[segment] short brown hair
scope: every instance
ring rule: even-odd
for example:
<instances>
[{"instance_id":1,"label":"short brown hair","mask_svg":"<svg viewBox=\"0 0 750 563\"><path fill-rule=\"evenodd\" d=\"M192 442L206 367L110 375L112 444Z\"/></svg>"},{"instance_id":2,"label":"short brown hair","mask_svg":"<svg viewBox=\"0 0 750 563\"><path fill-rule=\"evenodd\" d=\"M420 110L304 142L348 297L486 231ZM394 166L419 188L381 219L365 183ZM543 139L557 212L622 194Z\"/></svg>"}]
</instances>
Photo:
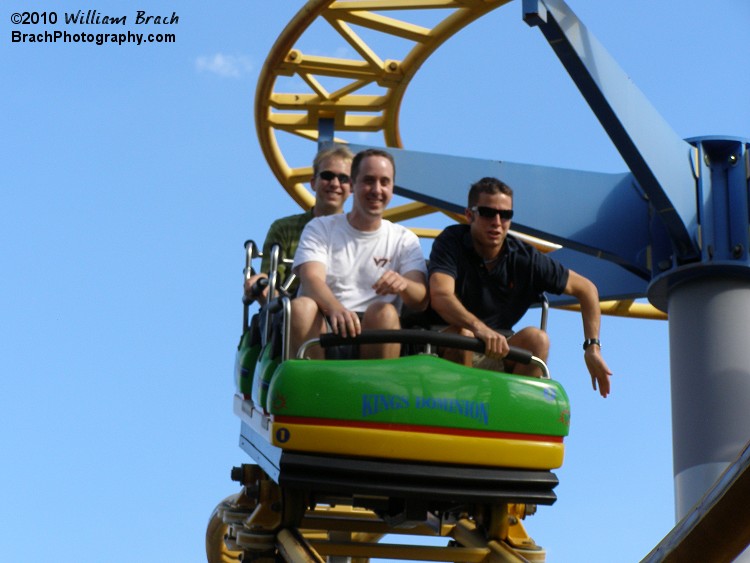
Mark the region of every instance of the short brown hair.
<instances>
[{"instance_id":1,"label":"short brown hair","mask_svg":"<svg viewBox=\"0 0 750 563\"><path fill-rule=\"evenodd\" d=\"M469 191L468 198L468 207L470 208L474 206L478 203L480 193L494 194L501 193L513 197L513 190L508 185L496 178L492 177L484 177L472 185Z\"/></svg>"},{"instance_id":2,"label":"short brown hair","mask_svg":"<svg viewBox=\"0 0 750 563\"><path fill-rule=\"evenodd\" d=\"M356 180L361 162L364 158L376 156L387 158L393 167L393 180L395 183L395 174L396 170L394 158L390 153L381 149L376 149L372 148L370 149L366 149L356 154L352 162L351 171L352 182L357 181Z\"/></svg>"}]
</instances>

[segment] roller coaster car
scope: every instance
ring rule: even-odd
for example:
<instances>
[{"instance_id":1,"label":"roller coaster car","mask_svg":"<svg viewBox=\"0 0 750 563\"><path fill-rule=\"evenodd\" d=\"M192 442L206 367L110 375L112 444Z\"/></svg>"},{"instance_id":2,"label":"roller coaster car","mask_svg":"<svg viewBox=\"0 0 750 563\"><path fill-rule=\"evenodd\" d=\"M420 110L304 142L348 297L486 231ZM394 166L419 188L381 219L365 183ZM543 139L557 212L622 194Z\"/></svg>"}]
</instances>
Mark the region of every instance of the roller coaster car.
<instances>
[{"instance_id":1,"label":"roller coaster car","mask_svg":"<svg viewBox=\"0 0 750 563\"><path fill-rule=\"evenodd\" d=\"M569 429L569 402L562 385L550 379L545 364L524 350L512 349L510 360L539 365L545 375L539 379L466 367L445 360L432 353L438 346L483 351L482 341L430 330L366 331L353 340L327 334L302 346L296 359L289 354L290 298L282 293L249 322L245 313L245 329L237 351L234 411L241 420L240 445L258 465L236 468L234 478L253 491L253 517L246 513L245 529L261 530L260 548L269 548L268 531L299 525L305 512L321 504L335 506L343 504L370 510L391 527L412 527L436 520L456 519L500 506L506 511L510 502L524 505L551 504L557 499L552 489L559 483L551 470L563 464L563 440ZM400 358L381 360L315 360L303 358L311 345L327 348L353 343L401 342L403 351ZM279 490L271 495L282 509L274 514L259 514L262 484ZM270 295L278 294L274 273L269 278ZM274 249L271 272L275 272L279 250Z\"/></svg>"}]
</instances>

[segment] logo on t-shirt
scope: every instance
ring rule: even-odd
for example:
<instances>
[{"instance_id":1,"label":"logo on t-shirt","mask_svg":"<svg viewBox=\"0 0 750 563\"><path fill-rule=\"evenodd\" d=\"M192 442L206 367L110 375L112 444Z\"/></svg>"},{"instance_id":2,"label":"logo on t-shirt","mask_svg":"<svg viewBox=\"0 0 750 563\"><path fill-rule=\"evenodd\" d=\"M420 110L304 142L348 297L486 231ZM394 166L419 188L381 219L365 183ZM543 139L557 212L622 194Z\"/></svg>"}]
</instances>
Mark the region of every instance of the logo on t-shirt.
<instances>
[{"instance_id":1,"label":"logo on t-shirt","mask_svg":"<svg viewBox=\"0 0 750 563\"><path fill-rule=\"evenodd\" d=\"M384 267L389 263L390 259L386 257L373 257L374 262L377 268L378 267Z\"/></svg>"}]
</instances>

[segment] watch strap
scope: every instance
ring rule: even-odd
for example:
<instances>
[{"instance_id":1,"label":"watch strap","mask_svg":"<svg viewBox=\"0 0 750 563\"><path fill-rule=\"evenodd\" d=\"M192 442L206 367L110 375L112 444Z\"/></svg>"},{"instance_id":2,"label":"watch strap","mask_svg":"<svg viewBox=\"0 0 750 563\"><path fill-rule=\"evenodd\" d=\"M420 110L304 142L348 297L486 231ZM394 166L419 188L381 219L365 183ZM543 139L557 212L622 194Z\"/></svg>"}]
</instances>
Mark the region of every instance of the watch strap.
<instances>
[{"instance_id":1,"label":"watch strap","mask_svg":"<svg viewBox=\"0 0 750 563\"><path fill-rule=\"evenodd\" d=\"M597 338L589 338L584 340L583 345L583 349L586 350L592 345L596 345L600 347L601 349L601 343L599 339Z\"/></svg>"}]
</instances>

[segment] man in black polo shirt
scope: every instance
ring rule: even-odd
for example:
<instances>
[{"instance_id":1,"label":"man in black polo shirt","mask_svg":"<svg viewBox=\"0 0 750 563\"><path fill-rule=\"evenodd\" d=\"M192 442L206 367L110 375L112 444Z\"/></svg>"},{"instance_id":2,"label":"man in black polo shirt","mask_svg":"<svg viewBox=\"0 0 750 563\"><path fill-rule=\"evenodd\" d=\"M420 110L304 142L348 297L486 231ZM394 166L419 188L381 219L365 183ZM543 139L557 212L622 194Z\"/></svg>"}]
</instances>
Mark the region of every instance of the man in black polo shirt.
<instances>
[{"instance_id":1,"label":"man in black polo shirt","mask_svg":"<svg viewBox=\"0 0 750 563\"><path fill-rule=\"evenodd\" d=\"M429 283L432 308L450 325L450 330L481 339L487 346L484 354L455 353L445 357L478 367L529 375L539 375L538 368L503 361L509 350L509 340L515 346L529 350L536 356L546 361L550 349L547 333L535 327L527 327L515 333L511 330L542 292L572 295L579 300L583 320L585 361L592 379L592 386L605 398L610 392L610 371L601 355L599 338L600 314L598 291L591 281L543 254L524 242L508 235L512 216L513 190L496 178L484 178L471 186L466 215L469 224L449 226L434 241L429 263Z\"/></svg>"}]
</instances>

